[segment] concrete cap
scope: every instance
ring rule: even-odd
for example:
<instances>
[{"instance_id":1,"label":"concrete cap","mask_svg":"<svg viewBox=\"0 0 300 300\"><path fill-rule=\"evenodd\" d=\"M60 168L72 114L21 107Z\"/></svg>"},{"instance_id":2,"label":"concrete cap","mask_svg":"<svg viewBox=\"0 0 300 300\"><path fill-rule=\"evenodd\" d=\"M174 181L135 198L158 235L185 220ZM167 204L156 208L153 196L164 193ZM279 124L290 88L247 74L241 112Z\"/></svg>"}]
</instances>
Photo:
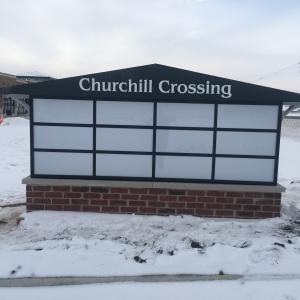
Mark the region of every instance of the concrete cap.
<instances>
[{"instance_id":1,"label":"concrete cap","mask_svg":"<svg viewBox=\"0 0 300 300\"><path fill-rule=\"evenodd\" d=\"M275 185L253 185L231 184L198 183L167 182L134 181L126 181L96 180L70 179L58 179L32 178L29 176L22 180L23 184L31 185L56 186L88 186L111 187L121 187L144 188L159 188L172 189L197 190L232 191L255 192L278 193L284 192L286 188L279 184Z\"/></svg>"}]
</instances>

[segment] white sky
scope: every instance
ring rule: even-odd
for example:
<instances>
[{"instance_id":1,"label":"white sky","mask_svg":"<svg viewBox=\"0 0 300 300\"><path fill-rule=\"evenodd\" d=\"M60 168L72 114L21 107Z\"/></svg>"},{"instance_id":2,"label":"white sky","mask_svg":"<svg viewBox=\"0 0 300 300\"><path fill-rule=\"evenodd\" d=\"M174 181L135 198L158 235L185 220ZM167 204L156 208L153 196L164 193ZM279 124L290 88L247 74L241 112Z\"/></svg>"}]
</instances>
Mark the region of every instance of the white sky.
<instances>
[{"instance_id":1,"label":"white sky","mask_svg":"<svg viewBox=\"0 0 300 300\"><path fill-rule=\"evenodd\" d=\"M153 63L159 63L225 77L292 90L300 92L300 55L300 0L121 0L0 0L0 72L16 74L35 70L58 78ZM263 80L256 80L263 76L287 66L292 66Z\"/></svg>"}]
</instances>

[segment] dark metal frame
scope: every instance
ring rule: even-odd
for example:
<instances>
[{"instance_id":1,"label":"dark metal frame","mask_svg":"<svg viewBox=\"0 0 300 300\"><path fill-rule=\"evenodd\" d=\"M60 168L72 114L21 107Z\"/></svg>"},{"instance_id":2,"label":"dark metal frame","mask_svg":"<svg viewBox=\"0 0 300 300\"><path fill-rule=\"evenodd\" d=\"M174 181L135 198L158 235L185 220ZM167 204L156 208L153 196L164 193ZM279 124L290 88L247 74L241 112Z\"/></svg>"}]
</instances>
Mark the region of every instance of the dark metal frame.
<instances>
[{"instance_id":1,"label":"dark metal frame","mask_svg":"<svg viewBox=\"0 0 300 300\"><path fill-rule=\"evenodd\" d=\"M217 128L218 105L223 103L217 103L205 101L201 103L214 105L214 122L212 127L187 127L165 126L157 126L157 103L199 103L198 101L184 101L147 100L147 102L153 102L153 126L131 125L97 124L96 118L97 114L97 101L115 101L146 102L139 99L93 99L85 99L93 102L93 119L91 124L59 123L34 122L33 98L47 99L51 99L46 97L30 97L30 146L31 168L31 177L36 178L51 178L74 179L85 179L118 180L151 181L174 182L209 183L240 184L265 185L277 185L280 139L281 117L282 104L274 103L263 103L258 104L254 103L227 103L238 105L273 105L278 106L277 129L250 129L228 128ZM276 148L274 156L256 155L216 154L216 147L217 131L255 132L272 132L276 133ZM265 159L274 159L274 174L273 181L269 182L221 180L215 180L215 163L216 157L248 158ZM92 150L58 149L34 148L34 137L33 130L35 125L44 126L83 127L88 127L93 129L93 146ZM55 152L78 153L91 153L93 156L93 167L91 176L71 175L57 175L35 174L34 169L34 152ZM213 131L213 146L212 153L190 153L156 152L156 133L158 129L175 130L186 130ZM211 179L196 179L174 178L157 178L155 175L155 161L157 155L166 156L183 156L212 157L212 170ZM152 147L152 151L125 151L103 150L96 150L96 132L97 128L120 128L143 129L152 129L153 133ZM107 176L96 176L96 157L97 153L115 154L148 155L152 155L152 177L129 177ZM62 97L58 97L55 99L70 100L83 100L74 98L70 99Z\"/></svg>"}]
</instances>

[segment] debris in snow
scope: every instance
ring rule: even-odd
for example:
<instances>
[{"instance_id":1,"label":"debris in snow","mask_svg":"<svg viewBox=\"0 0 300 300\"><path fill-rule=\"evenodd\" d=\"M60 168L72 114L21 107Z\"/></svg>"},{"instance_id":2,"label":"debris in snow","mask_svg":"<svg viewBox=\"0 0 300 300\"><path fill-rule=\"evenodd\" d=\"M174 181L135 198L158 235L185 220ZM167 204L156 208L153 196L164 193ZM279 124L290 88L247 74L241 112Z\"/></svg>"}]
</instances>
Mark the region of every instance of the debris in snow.
<instances>
[{"instance_id":1,"label":"debris in snow","mask_svg":"<svg viewBox=\"0 0 300 300\"><path fill-rule=\"evenodd\" d=\"M145 259L140 258L142 257L136 256L134 257L134 261L136 261L138 263L145 263L148 261Z\"/></svg>"},{"instance_id":2,"label":"debris in snow","mask_svg":"<svg viewBox=\"0 0 300 300\"><path fill-rule=\"evenodd\" d=\"M206 245L203 243L202 243L195 241L192 240L191 243L191 248L196 248L200 249L198 248L202 249L206 248Z\"/></svg>"},{"instance_id":3,"label":"debris in snow","mask_svg":"<svg viewBox=\"0 0 300 300\"><path fill-rule=\"evenodd\" d=\"M281 243L277 242L274 242L274 245L279 246L283 248L285 248L285 245Z\"/></svg>"},{"instance_id":4,"label":"debris in snow","mask_svg":"<svg viewBox=\"0 0 300 300\"><path fill-rule=\"evenodd\" d=\"M18 271L22 269L22 266L18 265L16 269L13 269L10 273L10 275L15 275Z\"/></svg>"},{"instance_id":5,"label":"debris in snow","mask_svg":"<svg viewBox=\"0 0 300 300\"><path fill-rule=\"evenodd\" d=\"M16 225L19 226L20 224L24 219L23 217L18 217L16 220Z\"/></svg>"},{"instance_id":6,"label":"debris in snow","mask_svg":"<svg viewBox=\"0 0 300 300\"><path fill-rule=\"evenodd\" d=\"M158 249L156 253L158 254L162 254L163 253L163 249L159 248L161 249Z\"/></svg>"}]
</instances>

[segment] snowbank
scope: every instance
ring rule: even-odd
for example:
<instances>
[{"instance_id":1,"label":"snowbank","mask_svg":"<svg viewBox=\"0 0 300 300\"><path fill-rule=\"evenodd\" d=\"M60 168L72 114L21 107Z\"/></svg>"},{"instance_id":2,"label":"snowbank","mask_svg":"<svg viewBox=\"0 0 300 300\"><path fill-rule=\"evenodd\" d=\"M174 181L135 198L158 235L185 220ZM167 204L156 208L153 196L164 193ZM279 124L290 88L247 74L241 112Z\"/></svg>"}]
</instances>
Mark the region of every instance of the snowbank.
<instances>
[{"instance_id":1,"label":"snowbank","mask_svg":"<svg viewBox=\"0 0 300 300\"><path fill-rule=\"evenodd\" d=\"M22 178L29 175L29 120L22 118L6 118L0 127L0 201L0 205L11 203L25 202L25 188L21 183Z\"/></svg>"}]
</instances>

